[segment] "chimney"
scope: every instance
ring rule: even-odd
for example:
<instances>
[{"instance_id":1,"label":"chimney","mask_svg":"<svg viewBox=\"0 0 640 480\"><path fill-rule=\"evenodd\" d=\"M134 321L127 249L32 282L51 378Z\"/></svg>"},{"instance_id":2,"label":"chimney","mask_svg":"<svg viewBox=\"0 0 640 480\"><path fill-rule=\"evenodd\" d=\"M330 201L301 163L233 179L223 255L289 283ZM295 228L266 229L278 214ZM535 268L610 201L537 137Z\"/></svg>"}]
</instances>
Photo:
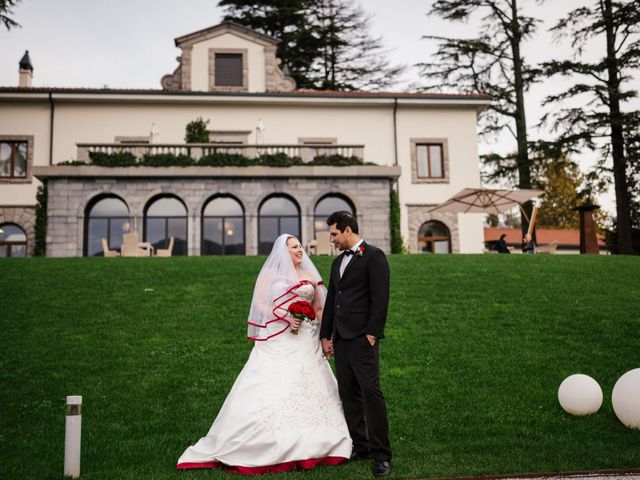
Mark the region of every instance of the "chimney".
<instances>
[{"instance_id":1,"label":"chimney","mask_svg":"<svg viewBox=\"0 0 640 480\"><path fill-rule=\"evenodd\" d=\"M19 87L26 87L28 88L32 86L33 72L33 67L30 59L28 49L23 56L19 63Z\"/></svg>"}]
</instances>

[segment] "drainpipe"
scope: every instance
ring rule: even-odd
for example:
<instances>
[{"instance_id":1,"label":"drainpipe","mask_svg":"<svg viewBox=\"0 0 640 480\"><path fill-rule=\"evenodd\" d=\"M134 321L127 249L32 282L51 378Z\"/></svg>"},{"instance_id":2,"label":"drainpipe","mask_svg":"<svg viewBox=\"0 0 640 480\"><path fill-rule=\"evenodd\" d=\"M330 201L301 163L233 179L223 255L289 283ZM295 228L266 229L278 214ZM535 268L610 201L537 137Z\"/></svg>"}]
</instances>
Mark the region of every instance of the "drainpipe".
<instances>
[{"instance_id":1,"label":"drainpipe","mask_svg":"<svg viewBox=\"0 0 640 480\"><path fill-rule=\"evenodd\" d=\"M398 98L399 97L394 97L393 118L393 124L394 146L394 165L397 166L398 164L398 146L397 123ZM399 179L395 181L395 185L396 191L398 195L399 200Z\"/></svg>"},{"instance_id":2,"label":"drainpipe","mask_svg":"<svg viewBox=\"0 0 640 480\"><path fill-rule=\"evenodd\" d=\"M397 132L397 118L398 98L394 96L393 122L394 138L394 165L398 166L398 153Z\"/></svg>"},{"instance_id":3,"label":"drainpipe","mask_svg":"<svg viewBox=\"0 0 640 480\"><path fill-rule=\"evenodd\" d=\"M49 153L49 165L52 166L53 164L53 145L54 123L55 107L52 96L50 91L48 95L50 107L50 130Z\"/></svg>"}]
</instances>

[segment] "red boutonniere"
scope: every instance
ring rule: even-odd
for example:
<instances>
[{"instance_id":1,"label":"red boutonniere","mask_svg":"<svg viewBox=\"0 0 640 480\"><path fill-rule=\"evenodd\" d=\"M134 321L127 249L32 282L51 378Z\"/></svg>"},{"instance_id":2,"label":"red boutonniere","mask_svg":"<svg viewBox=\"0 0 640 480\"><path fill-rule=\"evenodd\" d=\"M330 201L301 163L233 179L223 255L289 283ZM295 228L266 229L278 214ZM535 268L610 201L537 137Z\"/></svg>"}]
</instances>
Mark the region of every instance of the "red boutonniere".
<instances>
[{"instance_id":1,"label":"red boutonniere","mask_svg":"<svg viewBox=\"0 0 640 480\"><path fill-rule=\"evenodd\" d=\"M356 255L360 257L362 257L364 254L365 249L364 246L361 245L356 251Z\"/></svg>"}]
</instances>

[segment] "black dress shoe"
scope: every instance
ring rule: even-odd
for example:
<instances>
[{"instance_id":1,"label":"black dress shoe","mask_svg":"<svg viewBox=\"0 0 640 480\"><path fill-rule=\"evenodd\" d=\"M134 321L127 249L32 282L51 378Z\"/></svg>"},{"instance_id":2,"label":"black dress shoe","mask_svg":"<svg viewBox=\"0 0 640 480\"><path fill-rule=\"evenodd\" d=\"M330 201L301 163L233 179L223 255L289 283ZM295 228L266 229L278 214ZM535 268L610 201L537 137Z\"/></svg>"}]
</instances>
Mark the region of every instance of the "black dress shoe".
<instances>
[{"instance_id":1,"label":"black dress shoe","mask_svg":"<svg viewBox=\"0 0 640 480\"><path fill-rule=\"evenodd\" d=\"M350 461L366 460L371 458L369 453L367 452L359 452L353 451L350 457Z\"/></svg>"},{"instance_id":2,"label":"black dress shoe","mask_svg":"<svg viewBox=\"0 0 640 480\"><path fill-rule=\"evenodd\" d=\"M373 469L373 475L377 477L385 476L389 474L391 470L391 465L389 461L377 461Z\"/></svg>"}]
</instances>

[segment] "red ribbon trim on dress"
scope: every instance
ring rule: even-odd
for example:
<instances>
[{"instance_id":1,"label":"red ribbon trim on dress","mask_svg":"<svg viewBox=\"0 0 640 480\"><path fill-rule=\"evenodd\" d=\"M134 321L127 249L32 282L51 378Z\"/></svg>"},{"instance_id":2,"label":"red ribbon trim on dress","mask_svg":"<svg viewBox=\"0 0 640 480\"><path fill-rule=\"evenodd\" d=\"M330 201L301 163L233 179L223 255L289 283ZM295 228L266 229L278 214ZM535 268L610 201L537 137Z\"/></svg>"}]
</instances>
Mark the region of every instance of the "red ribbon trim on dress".
<instances>
[{"instance_id":1,"label":"red ribbon trim on dress","mask_svg":"<svg viewBox=\"0 0 640 480\"><path fill-rule=\"evenodd\" d=\"M299 297L296 293L292 296L287 298L271 310L275 318L266 322L264 325L257 324L250 321L246 322L250 325L261 328L267 328L268 325L274 322L280 321L286 324L283 329L265 338L252 337L248 336L247 339L255 341L265 341L281 334L289 328L290 328L290 324L286 319L286 315L288 314L288 310L281 307ZM273 300L274 303L288 295L300 286L306 284L311 284L313 283L307 280L302 280L287 290L280 296ZM285 312L284 316L275 312L278 310L284 310ZM323 280L320 280L317 285L321 285Z\"/></svg>"},{"instance_id":2,"label":"red ribbon trim on dress","mask_svg":"<svg viewBox=\"0 0 640 480\"><path fill-rule=\"evenodd\" d=\"M323 457L325 458L309 459L286 462L267 466L252 467L227 465L217 461L197 463L187 462L181 463L177 465L177 469L181 470L188 469L201 469L220 468L232 473L244 475L259 475L269 473L281 473L293 471L297 469L309 470L319 465L337 465L346 462L348 459L344 457Z\"/></svg>"}]
</instances>

